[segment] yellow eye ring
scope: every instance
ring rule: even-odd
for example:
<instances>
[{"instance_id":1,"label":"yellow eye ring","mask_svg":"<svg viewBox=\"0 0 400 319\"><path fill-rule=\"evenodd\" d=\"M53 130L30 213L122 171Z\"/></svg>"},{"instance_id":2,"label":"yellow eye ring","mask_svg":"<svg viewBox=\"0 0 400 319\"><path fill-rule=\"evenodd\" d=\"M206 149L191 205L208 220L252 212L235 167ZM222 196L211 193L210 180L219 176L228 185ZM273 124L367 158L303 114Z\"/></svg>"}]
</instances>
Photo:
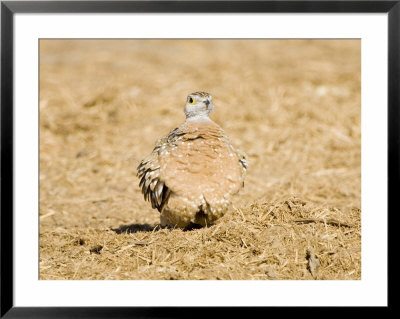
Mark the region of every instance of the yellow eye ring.
<instances>
[{"instance_id":1,"label":"yellow eye ring","mask_svg":"<svg viewBox=\"0 0 400 319\"><path fill-rule=\"evenodd\" d=\"M191 104L195 104L195 99L191 97L188 98L188 103Z\"/></svg>"}]
</instances>

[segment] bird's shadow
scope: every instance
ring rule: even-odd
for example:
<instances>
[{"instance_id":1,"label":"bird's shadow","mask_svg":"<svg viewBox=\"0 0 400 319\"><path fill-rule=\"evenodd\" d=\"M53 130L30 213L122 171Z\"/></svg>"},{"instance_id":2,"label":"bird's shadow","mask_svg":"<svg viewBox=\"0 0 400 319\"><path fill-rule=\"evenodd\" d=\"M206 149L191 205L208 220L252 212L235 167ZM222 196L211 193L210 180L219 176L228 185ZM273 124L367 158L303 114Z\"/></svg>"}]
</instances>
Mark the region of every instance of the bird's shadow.
<instances>
[{"instance_id":1,"label":"bird's shadow","mask_svg":"<svg viewBox=\"0 0 400 319\"><path fill-rule=\"evenodd\" d=\"M123 234L127 233L127 234L139 232L151 232L156 231L162 229L167 229L172 230L176 228L174 227L166 226L162 226L159 224L152 226L148 224L132 224L130 225L122 225L117 228L111 228L111 231L112 230L118 234ZM195 224L190 224L181 230L184 231L192 231L197 230L203 228L202 226Z\"/></svg>"},{"instance_id":2,"label":"bird's shadow","mask_svg":"<svg viewBox=\"0 0 400 319\"><path fill-rule=\"evenodd\" d=\"M112 228L112 230L118 234L128 233L145 232L151 232L154 230L155 230L161 226L158 225L152 226L148 224L132 224L130 225L122 225L117 228Z\"/></svg>"}]
</instances>

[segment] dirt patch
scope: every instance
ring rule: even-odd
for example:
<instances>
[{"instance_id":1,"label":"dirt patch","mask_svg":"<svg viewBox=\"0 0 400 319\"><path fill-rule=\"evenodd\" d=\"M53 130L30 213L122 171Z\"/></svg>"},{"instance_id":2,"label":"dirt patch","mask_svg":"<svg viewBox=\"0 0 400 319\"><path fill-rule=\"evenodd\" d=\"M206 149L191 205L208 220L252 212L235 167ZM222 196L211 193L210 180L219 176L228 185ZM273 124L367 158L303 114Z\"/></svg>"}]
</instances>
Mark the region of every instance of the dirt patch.
<instances>
[{"instance_id":1,"label":"dirt patch","mask_svg":"<svg viewBox=\"0 0 400 319\"><path fill-rule=\"evenodd\" d=\"M360 40L46 40L40 40L40 279L361 279L361 163ZM136 176L136 168L142 158L151 152L156 140L184 121L183 108L187 94L199 90L211 92L216 109L210 118L222 126L234 145L246 152L249 158L249 166L244 189L235 197L232 210L212 227L186 231L159 228L159 213L143 200Z\"/></svg>"}]
</instances>

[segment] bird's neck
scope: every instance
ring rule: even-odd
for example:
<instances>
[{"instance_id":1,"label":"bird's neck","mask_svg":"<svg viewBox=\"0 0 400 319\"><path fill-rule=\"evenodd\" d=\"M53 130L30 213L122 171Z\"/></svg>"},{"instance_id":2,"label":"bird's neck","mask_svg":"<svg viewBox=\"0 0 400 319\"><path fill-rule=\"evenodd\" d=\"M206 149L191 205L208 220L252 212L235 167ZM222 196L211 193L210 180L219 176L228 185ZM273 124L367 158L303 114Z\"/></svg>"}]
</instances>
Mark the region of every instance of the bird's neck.
<instances>
[{"instance_id":1,"label":"bird's neck","mask_svg":"<svg viewBox=\"0 0 400 319\"><path fill-rule=\"evenodd\" d=\"M209 114L199 114L201 115L189 116L191 117L186 117L186 122L211 122L211 120L208 115Z\"/></svg>"}]
</instances>

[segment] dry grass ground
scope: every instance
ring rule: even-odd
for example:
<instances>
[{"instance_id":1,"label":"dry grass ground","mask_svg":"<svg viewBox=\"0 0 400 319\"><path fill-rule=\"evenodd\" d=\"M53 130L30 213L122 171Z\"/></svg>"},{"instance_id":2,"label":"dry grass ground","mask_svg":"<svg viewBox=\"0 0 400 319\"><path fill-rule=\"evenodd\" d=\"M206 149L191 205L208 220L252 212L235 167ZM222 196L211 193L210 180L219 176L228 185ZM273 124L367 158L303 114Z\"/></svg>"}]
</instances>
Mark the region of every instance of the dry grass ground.
<instances>
[{"instance_id":1,"label":"dry grass ground","mask_svg":"<svg viewBox=\"0 0 400 319\"><path fill-rule=\"evenodd\" d=\"M361 200L360 41L354 40L104 40L41 40L40 48L40 279L361 279ZM140 160L150 153L157 139L184 121L183 108L187 94L200 89L213 94L216 108L211 118L224 128L234 145L246 152L249 158L249 167L244 189L235 197L233 210L211 227L189 231L162 229L158 227L159 213L143 200L135 173Z\"/></svg>"}]
</instances>

